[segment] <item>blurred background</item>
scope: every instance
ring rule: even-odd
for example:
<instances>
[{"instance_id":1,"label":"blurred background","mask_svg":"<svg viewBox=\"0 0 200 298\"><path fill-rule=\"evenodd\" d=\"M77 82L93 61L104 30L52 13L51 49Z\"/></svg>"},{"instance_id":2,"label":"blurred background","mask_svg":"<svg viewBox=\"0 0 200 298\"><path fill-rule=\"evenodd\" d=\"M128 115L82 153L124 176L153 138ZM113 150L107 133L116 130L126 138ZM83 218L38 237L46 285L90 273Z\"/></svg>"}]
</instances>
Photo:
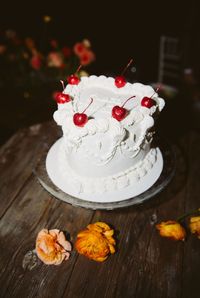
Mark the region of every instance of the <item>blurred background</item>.
<instances>
[{"instance_id":1,"label":"blurred background","mask_svg":"<svg viewBox=\"0 0 200 298\"><path fill-rule=\"evenodd\" d=\"M26 1L4 2L4 8L0 10L0 141L1 145L19 128L53 119L52 115L56 107L55 92L62 90L60 79L65 81L68 75L75 72L80 63L84 66L81 70L90 74L118 76L132 57L134 62L125 75L130 82L139 82L151 85L156 88L160 84L160 94L166 101L166 107L157 123L161 131L172 138L176 138L189 129L200 129L200 37L199 33L200 25L198 1L162 1L130 1L39 1Z\"/></svg>"}]
</instances>

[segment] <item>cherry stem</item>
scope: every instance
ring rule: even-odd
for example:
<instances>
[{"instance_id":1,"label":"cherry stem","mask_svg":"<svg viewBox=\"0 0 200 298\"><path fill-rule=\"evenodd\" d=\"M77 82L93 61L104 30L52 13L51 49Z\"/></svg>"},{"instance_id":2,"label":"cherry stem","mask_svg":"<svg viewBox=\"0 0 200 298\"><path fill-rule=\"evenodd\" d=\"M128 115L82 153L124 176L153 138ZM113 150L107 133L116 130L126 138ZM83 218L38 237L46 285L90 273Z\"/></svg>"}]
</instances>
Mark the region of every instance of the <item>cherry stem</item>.
<instances>
[{"instance_id":1,"label":"cherry stem","mask_svg":"<svg viewBox=\"0 0 200 298\"><path fill-rule=\"evenodd\" d=\"M91 98L91 100L87 107L86 107L82 113L83 115L85 112L89 107L92 103L93 102L93 98Z\"/></svg>"},{"instance_id":2,"label":"cherry stem","mask_svg":"<svg viewBox=\"0 0 200 298\"><path fill-rule=\"evenodd\" d=\"M192 211L191 211L182 215L176 219L176 221L180 221L184 219L184 218L188 216L196 213L200 213L200 208L197 209Z\"/></svg>"},{"instance_id":3,"label":"cherry stem","mask_svg":"<svg viewBox=\"0 0 200 298\"><path fill-rule=\"evenodd\" d=\"M132 96L130 97L125 101L121 107L125 107L124 106L127 102L128 101L136 96Z\"/></svg>"},{"instance_id":4,"label":"cherry stem","mask_svg":"<svg viewBox=\"0 0 200 298\"><path fill-rule=\"evenodd\" d=\"M161 87L161 85L159 85L151 96L150 98L151 98L155 95L154 94L158 92Z\"/></svg>"},{"instance_id":5,"label":"cherry stem","mask_svg":"<svg viewBox=\"0 0 200 298\"><path fill-rule=\"evenodd\" d=\"M126 66L121 73L121 75L123 75L132 63L133 61L133 60L132 58Z\"/></svg>"},{"instance_id":6,"label":"cherry stem","mask_svg":"<svg viewBox=\"0 0 200 298\"><path fill-rule=\"evenodd\" d=\"M65 88L64 83L61 79L60 81L62 85L63 89L63 92Z\"/></svg>"},{"instance_id":7,"label":"cherry stem","mask_svg":"<svg viewBox=\"0 0 200 298\"><path fill-rule=\"evenodd\" d=\"M75 72L76 73L78 73L82 67L81 63Z\"/></svg>"}]
</instances>

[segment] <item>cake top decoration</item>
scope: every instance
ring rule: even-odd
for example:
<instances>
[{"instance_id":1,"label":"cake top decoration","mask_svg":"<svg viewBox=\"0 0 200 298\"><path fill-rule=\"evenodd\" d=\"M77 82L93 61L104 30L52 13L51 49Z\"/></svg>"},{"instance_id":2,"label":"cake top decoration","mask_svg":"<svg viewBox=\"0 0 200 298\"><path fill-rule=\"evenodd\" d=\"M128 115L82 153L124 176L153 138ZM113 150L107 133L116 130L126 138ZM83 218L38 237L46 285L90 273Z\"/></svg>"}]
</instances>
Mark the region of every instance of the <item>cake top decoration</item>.
<instances>
[{"instance_id":1,"label":"cake top decoration","mask_svg":"<svg viewBox=\"0 0 200 298\"><path fill-rule=\"evenodd\" d=\"M126 80L124 76L125 73L130 66L133 62L133 59L131 59L123 70L120 75L115 78L115 84L117 88L121 88L125 86L126 84Z\"/></svg>"},{"instance_id":2,"label":"cake top decoration","mask_svg":"<svg viewBox=\"0 0 200 298\"><path fill-rule=\"evenodd\" d=\"M75 72L75 74L73 74L67 77L67 80L68 84L75 85L77 85L80 81L79 77L76 75L80 70L82 67L82 65L79 65L79 66Z\"/></svg>"}]
</instances>

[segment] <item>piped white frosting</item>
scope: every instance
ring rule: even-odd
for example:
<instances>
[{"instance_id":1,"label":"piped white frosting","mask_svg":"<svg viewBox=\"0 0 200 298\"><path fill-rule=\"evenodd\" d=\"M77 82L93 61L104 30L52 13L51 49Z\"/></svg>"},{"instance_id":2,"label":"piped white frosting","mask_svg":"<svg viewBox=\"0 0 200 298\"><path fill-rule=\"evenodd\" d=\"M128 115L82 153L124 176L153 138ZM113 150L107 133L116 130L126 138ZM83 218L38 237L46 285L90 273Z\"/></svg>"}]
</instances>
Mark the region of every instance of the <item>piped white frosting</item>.
<instances>
[{"instance_id":1,"label":"piped white frosting","mask_svg":"<svg viewBox=\"0 0 200 298\"><path fill-rule=\"evenodd\" d=\"M72 97L73 101L63 104L58 104L58 109L54 114L54 119L58 125L62 126L64 141L65 156L62 163L64 169L70 167L73 174L73 179L77 175L76 183L81 183L81 192L92 190L97 191L98 187L91 184L95 181L95 185L99 185L107 191L112 188L125 187L129 184L131 179L140 179L148 171L149 157L156 159L156 150L152 151L150 147L153 135L154 118L153 117L154 113L159 113L163 108L165 103L163 99L159 97L152 87L138 83L128 83L122 88L117 88L114 83L114 78L102 76L91 76L89 77L82 77L79 85L67 85L64 92ZM128 111L128 115L120 122L113 118L111 112L113 107L116 105L122 106L126 99L134 95L135 97L127 102L125 107ZM90 117L84 127L78 127L73 122L73 117L74 113L83 111L90 101L93 97L93 102L85 113ZM155 105L149 109L141 106L141 101L145 96L154 98ZM112 183L108 182L108 177L111 177ZM138 175L138 167L141 169Z\"/></svg>"}]
</instances>

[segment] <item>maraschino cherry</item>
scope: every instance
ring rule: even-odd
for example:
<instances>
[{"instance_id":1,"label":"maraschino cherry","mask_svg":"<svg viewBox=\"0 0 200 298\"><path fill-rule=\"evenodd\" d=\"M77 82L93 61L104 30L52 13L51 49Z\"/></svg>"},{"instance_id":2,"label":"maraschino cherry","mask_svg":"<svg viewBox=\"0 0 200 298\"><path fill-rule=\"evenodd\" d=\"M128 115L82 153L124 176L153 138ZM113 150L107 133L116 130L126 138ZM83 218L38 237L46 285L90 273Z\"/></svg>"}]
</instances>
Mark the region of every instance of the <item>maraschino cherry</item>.
<instances>
[{"instance_id":1,"label":"maraschino cherry","mask_svg":"<svg viewBox=\"0 0 200 298\"><path fill-rule=\"evenodd\" d=\"M155 106L155 102L152 98L156 92L160 89L160 85L154 92L151 97L148 97L146 96L142 99L141 104L142 106L150 109L154 104Z\"/></svg>"},{"instance_id":2,"label":"maraschino cherry","mask_svg":"<svg viewBox=\"0 0 200 298\"><path fill-rule=\"evenodd\" d=\"M63 92L59 92L57 93L55 98L57 103L62 104L66 103L70 101L71 101L71 99L70 95L66 94L63 93ZM63 89L64 92L64 83L61 79L60 81L62 85Z\"/></svg>"},{"instance_id":3,"label":"maraschino cherry","mask_svg":"<svg viewBox=\"0 0 200 298\"><path fill-rule=\"evenodd\" d=\"M93 98L91 98L91 100L87 107L86 107L82 113L75 113L73 117L73 121L76 126L82 127L86 124L88 120L88 116L85 113L85 112L89 107L92 103L93 102Z\"/></svg>"},{"instance_id":4,"label":"maraschino cherry","mask_svg":"<svg viewBox=\"0 0 200 298\"><path fill-rule=\"evenodd\" d=\"M116 119L117 121L121 121L126 117L128 110L124 108L124 106L127 102L128 101L136 96L132 96L130 97L125 101L121 107L119 106L114 106L112 110L112 117Z\"/></svg>"},{"instance_id":5,"label":"maraschino cherry","mask_svg":"<svg viewBox=\"0 0 200 298\"><path fill-rule=\"evenodd\" d=\"M80 81L79 77L76 75L76 72L77 74L80 69L81 69L82 65L80 65L76 71L75 74L74 74L73 74L68 77L67 78L68 83L72 85L78 85Z\"/></svg>"},{"instance_id":6,"label":"maraschino cherry","mask_svg":"<svg viewBox=\"0 0 200 298\"><path fill-rule=\"evenodd\" d=\"M126 80L124 76L124 74L130 65L132 64L133 60L132 58L122 72L120 76L117 76L115 79L115 84L117 88L121 88L125 86L126 84Z\"/></svg>"}]
</instances>

